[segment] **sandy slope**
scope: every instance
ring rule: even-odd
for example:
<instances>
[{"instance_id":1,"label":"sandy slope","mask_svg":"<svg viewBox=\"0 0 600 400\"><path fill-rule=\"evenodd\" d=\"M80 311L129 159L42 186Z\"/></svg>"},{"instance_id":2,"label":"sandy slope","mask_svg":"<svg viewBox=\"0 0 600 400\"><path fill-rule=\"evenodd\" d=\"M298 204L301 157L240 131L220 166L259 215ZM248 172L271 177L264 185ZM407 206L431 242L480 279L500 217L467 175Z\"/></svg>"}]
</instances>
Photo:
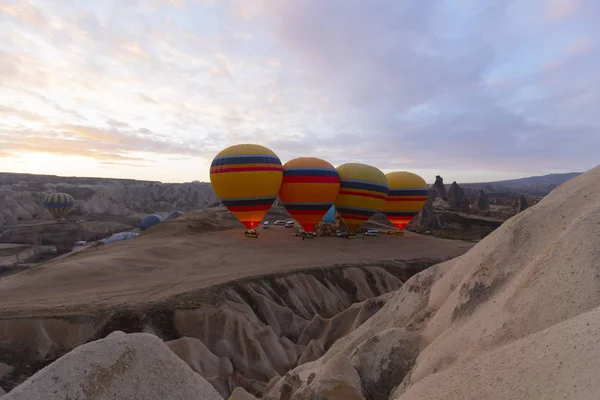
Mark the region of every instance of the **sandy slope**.
<instances>
[{"instance_id":1,"label":"sandy slope","mask_svg":"<svg viewBox=\"0 0 600 400\"><path fill-rule=\"evenodd\" d=\"M214 223L209 223L199 218L176 220L163 224L135 239L94 248L60 261L47 263L41 266L0 280L0 313L25 312L42 308L70 307L91 304L115 304L145 302L196 289L245 277L290 271L301 268L373 262L384 260L426 258L443 259L463 254L473 244L410 234L405 237L385 236L355 240L323 237L304 241L292 236L292 229L277 227L261 231L261 238L255 239L242 237L240 228L205 233L216 228Z\"/></svg>"},{"instance_id":2,"label":"sandy slope","mask_svg":"<svg viewBox=\"0 0 600 400\"><path fill-rule=\"evenodd\" d=\"M316 394L332 399L408 400L439 399L596 399L600 390L600 382L591 375L600 369L600 340L598 335L600 296L600 166L560 186L537 205L514 217L464 255L426 270L410 279L381 310L363 325L338 342L319 360L299 366L286 377L272 383L265 398L278 399L281 393L289 393L292 399L307 399ZM407 352L406 348L417 348L417 353Z\"/></svg>"}]
</instances>

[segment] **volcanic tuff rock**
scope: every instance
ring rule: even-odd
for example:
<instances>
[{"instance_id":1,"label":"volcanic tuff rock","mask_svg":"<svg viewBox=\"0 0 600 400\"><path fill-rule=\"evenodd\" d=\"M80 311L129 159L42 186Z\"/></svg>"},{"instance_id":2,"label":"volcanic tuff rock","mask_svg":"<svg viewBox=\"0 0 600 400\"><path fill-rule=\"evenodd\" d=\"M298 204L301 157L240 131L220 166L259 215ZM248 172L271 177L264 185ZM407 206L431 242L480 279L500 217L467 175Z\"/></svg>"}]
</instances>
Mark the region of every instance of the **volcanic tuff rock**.
<instances>
[{"instance_id":1,"label":"volcanic tuff rock","mask_svg":"<svg viewBox=\"0 0 600 400\"><path fill-rule=\"evenodd\" d=\"M483 189L480 189L477 194L477 195L474 200L473 205L472 207L473 211L480 212L485 212L489 211L490 207L490 202L489 198Z\"/></svg>"},{"instance_id":2,"label":"volcanic tuff rock","mask_svg":"<svg viewBox=\"0 0 600 400\"><path fill-rule=\"evenodd\" d=\"M463 189L458 185L456 181L454 181L451 186L448 192L448 203L451 208L458 209L469 209L469 201Z\"/></svg>"},{"instance_id":3,"label":"volcanic tuff rock","mask_svg":"<svg viewBox=\"0 0 600 400\"><path fill-rule=\"evenodd\" d=\"M277 400L284 392L288 400L326 397L343 391L348 399L372 398L367 388L381 388L385 391L402 381L391 393L375 393L391 400L434 400L517 399L540 400L564 398L573 399L593 399L600 391L600 381L594 377L600 366L600 299L598 266L600 262L600 166L560 186L534 206L516 215L462 256L432 267L414 276L395 292L382 309L358 328L339 340L319 359L299 366L268 386L264 399ZM416 360L407 348L418 349ZM391 374L386 366L400 366Z\"/></svg>"},{"instance_id":4,"label":"volcanic tuff rock","mask_svg":"<svg viewBox=\"0 0 600 400\"><path fill-rule=\"evenodd\" d=\"M114 332L106 338L80 346L37 373L5 396L2 400L30 400L37 399L54 400L83 399L112 400L117 398L124 400L151 399L162 400L166 399L181 400L199 399L210 400L222 400L222 398L210 384L199 375L195 373L180 359L156 336L144 333L126 334L122 332Z\"/></svg>"},{"instance_id":5,"label":"volcanic tuff rock","mask_svg":"<svg viewBox=\"0 0 600 400\"><path fill-rule=\"evenodd\" d=\"M446 188L443 182L443 178L441 176L437 175L434 183L430 189L430 192L433 188L434 192L434 198L439 197L445 200L447 200L448 196L446 189Z\"/></svg>"},{"instance_id":6,"label":"volcanic tuff rock","mask_svg":"<svg viewBox=\"0 0 600 400\"><path fill-rule=\"evenodd\" d=\"M34 372L27 366L44 365L68 351L89 341L101 338L115 330L152 333L164 339L168 347L207 381L226 399L238 385L256 395L260 395L271 379L284 375L288 370L300 364L320 358L339 339L358 327L378 311L385 303L390 292L398 288L413 274L432 264L433 260L421 260L413 262L389 262L377 267L340 267L316 269L276 276L260 277L232 283L179 297L175 302L160 303L156 309L103 311L98 315L79 312L76 318L46 317L0 318L0 360L17 367L13 373L0 379L0 385L7 389L13 388Z\"/></svg>"},{"instance_id":7,"label":"volcanic tuff rock","mask_svg":"<svg viewBox=\"0 0 600 400\"><path fill-rule=\"evenodd\" d=\"M157 212L166 214L176 209L186 211L200 208L219 202L209 183L196 182L177 184L169 184L129 180L46 176L22 174L0 174L0 225L5 224L10 225L29 220L52 220L51 216L43 207L43 200L46 195L57 191L71 194L75 200L75 205L70 213L71 217L101 215L128 216L133 214Z\"/></svg>"},{"instance_id":8,"label":"volcanic tuff rock","mask_svg":"<svg viewBox=\"0 0 600 400\"><path fill-rule=\"evenodd\" d=\"M520 195L517 201L516 207L518 213L528 208L529 206L528 202L524 195Z\"/></svg>"}]
</instances>

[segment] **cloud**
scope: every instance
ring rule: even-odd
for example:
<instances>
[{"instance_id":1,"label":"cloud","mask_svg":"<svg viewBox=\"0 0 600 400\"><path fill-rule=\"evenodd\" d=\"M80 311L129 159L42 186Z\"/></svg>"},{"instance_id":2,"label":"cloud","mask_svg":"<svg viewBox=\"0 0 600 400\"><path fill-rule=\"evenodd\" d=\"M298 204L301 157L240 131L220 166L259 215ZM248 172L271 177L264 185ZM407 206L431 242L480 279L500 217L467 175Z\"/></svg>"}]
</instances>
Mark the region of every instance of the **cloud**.
<instances>
[{"instance_id":1,"label":"cloud","mask_svg":"<svg viewBox=\"0 0 600 400\"><path fill-rule=\"evenodd\" d=\"M568 17L574 13L579 7L581 3L581 0L547 0L547 13L551 20L555 20L553 21L564 19Z\"/></svg>"},{"instance_id":2,"label":"cloud","mask_svg":"<svg viewBox=\"0 0 600 400\"><path fill-rule=\"evenodd\" d=\"M593 17L600 12L599 2L579 0L461 0L406 1L314 0L249 2L244 0L155 0L148 2L99 1L94 3L75 3L52 0L14 1L0 6L0 18L6 28L0 46L0 149L3 154L50 152L59 155L80 155L126 171L133 166L145 166L160 158L165 169L186 164L177 174L191 180L208 178L207 170L187 168L191 164L206 165L221 148L240 142L259 142L275 150L283 161L302 155L320 156L337 165L351 161L367 162L384 169L485 170L494 175L566 169L585 170L598 162L593 150L600 146L600 119L595 108L600 100L600 81L598 77L600 27ZM144 174L151 169L131 168L131 175Z\"/></svg>"}]
</instances>

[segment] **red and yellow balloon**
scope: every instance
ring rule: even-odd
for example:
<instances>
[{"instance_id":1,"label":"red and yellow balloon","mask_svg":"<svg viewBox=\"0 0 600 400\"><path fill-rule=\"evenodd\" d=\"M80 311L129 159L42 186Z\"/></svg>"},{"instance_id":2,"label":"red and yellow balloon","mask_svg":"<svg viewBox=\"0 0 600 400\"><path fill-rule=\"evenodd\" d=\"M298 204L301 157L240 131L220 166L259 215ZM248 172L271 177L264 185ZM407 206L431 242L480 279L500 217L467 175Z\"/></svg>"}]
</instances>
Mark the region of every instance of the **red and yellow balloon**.
<instances>
[{"instance_id":1,"label":"red and yellow balloon","mask_svg":"<svg viewBox=\"0 0 600 400\"><path fill-rule=\"evenodd\" d=\"M340 188L340 178L336 169L327 161L313 157L300 157L289 161L283 165L283 179L279 194L280 201L289 214L299 223L306 232L311 232L331 207L337 196Z\"/></svg>"},{"instance_id":2,"label":"red and yellow balloon","mask_svg":"<svg viewBox=\"0 0 600 400\"><path fill-rule=\"evenodd\" d=\"M388 182L384 173L375 167L366 164L358 163L348 163L337 166L337 170L340 177L340 190L334 203L336 210L349 231L353 233L383 206L388 192Z\"/></svg>"},{"instance_id":3,"label":"red and yellow balloon","mask_svg":"<svg viewBox=\"0 0 600 400\"><path fill-rule=\"evenodd\" d=\"M382 211L391 223L400 230L403 230L420 211L426 202L428 194L428 186L424 180L418 175L403 170L398 172L391 172L386 175L388 182L389 190L387 198L383 206Z\"/></svg>"},{"instance_id":4,"label":"red and yellow balloon","mask_svg":"<svg viewBox=\"0 0 600 400\"><path fill-rule=\"evenodd\" d=\"M259 224L273 204L281 186L283 175L283 168L279 157L271 150L263 146L255 144L238 144L225 149L216 155L211 164L210 171L210 178L213 189L221 201L247 229L253 229Z\"/></svg>"}]
</instances>

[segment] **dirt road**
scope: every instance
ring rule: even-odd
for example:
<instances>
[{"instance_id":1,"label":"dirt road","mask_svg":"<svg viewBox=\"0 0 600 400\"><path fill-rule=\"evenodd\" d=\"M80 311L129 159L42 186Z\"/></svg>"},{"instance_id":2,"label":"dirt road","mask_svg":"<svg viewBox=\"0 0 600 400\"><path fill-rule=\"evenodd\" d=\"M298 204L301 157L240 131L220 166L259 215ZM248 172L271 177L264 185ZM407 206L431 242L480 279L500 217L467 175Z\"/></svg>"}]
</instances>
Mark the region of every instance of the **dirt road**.
<instances>
[{"instance_id":1,"label":"dirt road","mask_svg":"<svg viewBox=\"0 0 600 400\"><path fill-rule=\"evenodd\" d=\"M159 230L134 239L92 248L58 261L53 261L20 273L0 279L0 314L92 305L114 305L139 303L162 299L172 295L242 278L314 267L326 267L338 264L373 263L392 260L424 258L446 259L460 255L472 247L473 243L449 240L412 234L402 237L390 236L366 237L363 241L324 237L306 241L292 235L293 230L280 227L260 231L260 239L245 238L238 229L207 233L195 233L184 223L171 223Z\"/></svg>"}]
</instances>

